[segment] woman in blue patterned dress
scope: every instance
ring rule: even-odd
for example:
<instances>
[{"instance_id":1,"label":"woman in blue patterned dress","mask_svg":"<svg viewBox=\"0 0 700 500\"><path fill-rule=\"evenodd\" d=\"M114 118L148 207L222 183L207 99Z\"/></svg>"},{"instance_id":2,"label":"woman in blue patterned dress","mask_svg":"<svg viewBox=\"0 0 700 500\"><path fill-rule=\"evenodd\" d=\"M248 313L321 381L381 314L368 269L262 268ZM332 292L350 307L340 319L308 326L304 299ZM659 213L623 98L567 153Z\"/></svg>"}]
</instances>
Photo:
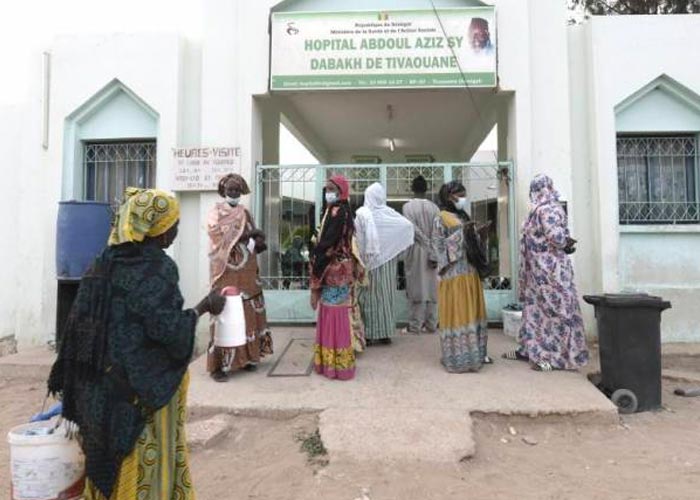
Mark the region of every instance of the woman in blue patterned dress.
<instances>
[{"instance_id":1,"label":"woman in blue patterned dress","mask_svg":"<svg viewBox=\"0 0 700 500\"><path fill-rule=\"evenodd\" d=\"M531 210L523 226L520 247L520 271L519 280L520 300L524 305L522 325L519 335L519 350L504 354L505 359L516 359L530 362L533 369L543 371L579 369L588 362L588 353L584 333L584 326L578 301L573 268L569 254L573 243L568 230L567 216L559 201L559 194L554 188L552 179L545 175L538 175L532 181L530 187Z\"/></svg>"}]
</instances>

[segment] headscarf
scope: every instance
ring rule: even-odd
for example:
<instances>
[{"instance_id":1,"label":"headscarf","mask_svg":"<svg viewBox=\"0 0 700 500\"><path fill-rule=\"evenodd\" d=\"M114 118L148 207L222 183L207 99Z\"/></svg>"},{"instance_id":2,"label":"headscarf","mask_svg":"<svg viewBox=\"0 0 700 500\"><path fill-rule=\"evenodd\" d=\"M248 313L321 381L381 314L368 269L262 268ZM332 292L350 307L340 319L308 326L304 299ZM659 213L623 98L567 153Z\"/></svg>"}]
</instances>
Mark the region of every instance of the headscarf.
<instances>
[{"instance_id":1,"label":"headscarf","mask_svg":"<svg viewBox=\"0 0 700 500\"><path fill-rule=\"evenodd\" d=\"M232 173L225 176L219 181L218 188L218 192L221 197L225 197L225 187L231 179L235 182L239 192L243 195L247 195L251 193L248 185L244 178L238 174Z\"/></svg>"},{"instance_id":2,"label":"headscarf","mask_svg":"<svg viewBox=\"0 0 700 500\"><path fill-rule=\"evenodd\" d=\"M553 202L558 202L560 198L560 194L554 189L553 180L545 174L539 174L531 181L530 188L530 199L533 206L535 208L539 206Z\"/></svg>"},{"instance_id":3,"label":"headscarf","mask_svg":"<svg viewBox=\"0 0 700 500\"><path fill-rule=\"evenodd\" d=\"M336 174L329 179L339 190L339 202L331 205L326 205L324 200L324 206L323 217L317 243L314 247L312 261L312 278L319 282L322 278L328 266L334 258L345 254L349 255L351 251L351 244L354 232L354 225L352 211L349 204L350 190L350 184L344 176Z\"/></svg>"},{"instance_id":4,"label":"headscarf","mask_svg":"<svg viewBox=\"0 0 700 500\"><path fill-rule=\"evenodd\" d=\"M141 242L147 237L153 238L164 234L179 220L180 212L179 202L173 194L159 189L144 189L129 187L124 192L124 200L117 213L109 239L109 246L118 245L129 242Z\"/></svg>"},{"instance_id":5,"label":"headscarf","mask_svg":"<svg viewBox=\"0 0 700 500\"><path fill-rule=\"evenodd\" d=\"M464 218L469 219L468 215L463 211L457 209L451 199L451 196L460 192L466 192L466 189L461 182L454 180L443 185L440 189L438 196L439 207L443 210L453 213L464 219Z\"/></svg>"},{"instance_id":6,"label":"headscarf","mask_svg":"<svg viewBox=\"0 0 700 500\"><path fill-rule=\"evenodd\" d=\"M340 201L348 201L350 194L350 185L347 179L341 175L337 174L332 176L329 180L332 183L338 188L340 192L339 195Z\"/></svg>"},{"instance_id":7,"label":"headscarf","mask_svg":"<svg viewBox=\"0 0 700 500\"><path fill-rule=\"evenodd\" d=\"M396 257L414 243L414 227L411 222L386 204L386 191L380 183L374 183L365 190L364 206L357 211L357 236L361 257L368 270L376 269Z\"/></svg>"}]
</instances>

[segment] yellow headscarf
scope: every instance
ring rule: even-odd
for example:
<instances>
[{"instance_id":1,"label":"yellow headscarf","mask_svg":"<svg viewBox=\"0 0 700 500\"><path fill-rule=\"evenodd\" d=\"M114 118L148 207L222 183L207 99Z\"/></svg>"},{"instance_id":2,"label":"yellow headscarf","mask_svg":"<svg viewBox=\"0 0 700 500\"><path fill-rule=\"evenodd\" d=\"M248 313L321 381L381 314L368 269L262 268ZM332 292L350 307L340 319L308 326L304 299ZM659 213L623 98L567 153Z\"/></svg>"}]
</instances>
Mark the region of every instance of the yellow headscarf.
<instances>
[{"instance_id":1,"label":"yellow headscarf","mask_svg":"<svg viewBox=\"0 0 700 500\"><path fill-rule=\"evenodd\" d=\"M158 189L142 189L130 187L125 190L123 202L118 211L113 225L108 244L112 246L130 242L142 242L145 237L156 237L165 233L179 220L180 214L179 202L174 195L166 191Z\"/></svg>"}]
</instances>

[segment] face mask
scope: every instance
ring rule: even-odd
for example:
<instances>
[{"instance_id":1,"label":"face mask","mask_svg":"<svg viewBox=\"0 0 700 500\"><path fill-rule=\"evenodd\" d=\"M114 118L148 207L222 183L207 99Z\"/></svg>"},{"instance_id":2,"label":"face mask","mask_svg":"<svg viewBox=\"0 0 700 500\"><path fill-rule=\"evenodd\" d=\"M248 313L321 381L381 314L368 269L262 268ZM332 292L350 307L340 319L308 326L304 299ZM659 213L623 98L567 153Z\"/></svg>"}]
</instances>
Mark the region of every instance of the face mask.
<instances>
[{"instance_id":1,"label":"face mask","mask_svg":"<svg viewBox=\"0 0 700 500\"><path fill-rule=\"evenodd\" d=\"M460 197L454 203L455 207L459 210L465 211L467 207L467 198L465 197Z\"/></svg>"},{"instance_id":2,"label":"face mask","mask_svg":"<svg viewBox=\"0 0 700 500\"><path fill-rule=\"evenodd\" d=\"M337 200L337 194L333 192L329 192L325 194L325 199L327 204L334 204Z\"/></svg>"},{"instance_id":3,"label":"face mask","mask_svg":"<svg viewBox=\"0 0 700 500\"><path fill-rule=\"evenodd\" d=\"M231 206L237 206L240 202L240 197L235 198L227 196L226 197L226 202Z\"/></svg>"}]
</instances>

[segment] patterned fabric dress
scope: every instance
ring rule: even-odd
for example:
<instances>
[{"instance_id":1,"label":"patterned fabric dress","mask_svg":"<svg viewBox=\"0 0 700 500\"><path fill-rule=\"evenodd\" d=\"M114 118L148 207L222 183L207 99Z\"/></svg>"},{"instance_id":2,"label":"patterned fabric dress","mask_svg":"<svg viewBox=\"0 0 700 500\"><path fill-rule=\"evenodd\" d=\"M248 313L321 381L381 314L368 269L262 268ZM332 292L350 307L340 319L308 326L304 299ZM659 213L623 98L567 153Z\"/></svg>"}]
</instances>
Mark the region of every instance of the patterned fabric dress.
<instances>
[{"instance_id":1,"label":"patterned fabric dress","mask_svg":"<svg viewBox=\"0 0 700 500\"><path fill-rule=\"evenodd\" d=\"M187 394L189 383L189 373L186 373L176 394L167 405L146 418L146 425L133 450L122 462L119 475L109 500L134 500L165 499L192 500L196 498L193 488L188 463L188 456L185 426L187 411ZM84 500L106 500L88 478L83 495Z\"/></svg>"},{"instance_id":2,"label":"patterned fabric dress","mask_svg":"<svg viewBox=\"0 0 700 500\"><path fill-rule=\"evenodd\" d=\"M574 273L570 257L564 252L569 234L566 214L558 200L558 193L554 190L552 180L545 176L537 176L531 184L531 197L534 206L523 226L520 247L520 274L519 279L520 301L524 304L522 324L519 336L519 353L529 358L531 364L548 363L555 369L577 369L588 362L588 352L585 340L583 323L574 280Z\"/></svg>"},{"instance_id":3,"label":"patterned fabric dress","mask_svg":"<svg viewBox=\"0 0 700 500\"><path fill-rule=\"evenodd\" d=\"M360 339L354 339L353 324L355 329L361 328L356 315L355 300L356 284L363 279L364 269L353 253L353 237L354 229L350 208L347 201L349 196L349 184L343 176L333 176L330 180L339 187L341 203L329 206L325 212L311 264L311 276L310 285L312 296L317 302L318 311L314 349L314 368L317 373L331 379L346 380L352 379L355 374L355 348Z\"/></svg>"},{"instance_id":4,"label":"patterned fabric dress","mask_svg":"<svg viewBox=\"0 0 700 500\"><path fill-rule=\"evenodd\" d=\"M183 309L184 300L180 292L177 265L163 250L173 239L171 229L179 218L179 204L173 195L164 191L128 188L115 220L108 246L94 261L82 279L48 383L49 393L60 396L63 404L62 417L78 426L81 446L86 458L85 498L123 500L161 498L194 499L188 467L188 458L185 434L187 371L192 356L198 315L194 309Z\"/></svg>"},{"instance_id":5,"label":"patterned fabric dress","mask_svg":"<svg viewBox=\"0 0 700 500\"><path fill-rule=\"evenodd\" d=\"M210 373L216 371L233 372L243 368L247 365L259 362L262 357L272 354L272 340L267 328L265 304L262 287L260 282L256 251L248 247L248 240L242 236L250 233L255 229L249 212L243 206L231 207L225 202L216 205L209 215L209 233L212 245L211 264L212 288L222 288L233 285L241 291L243 302L246 326L247 344L234 348L222 348L213 346L214 325L211 326L211 341L208 349L207 368ZM220 256L224 252L227 257L222 264Z\"/></svg>"},{"instance_id":6,"label":"patterned fabric dress","mask_svg":"<svg viewBox=\"0 0 700 500\"><path fill-rule=\"evenodd\" d=\"M435 220L433 243L440 276L438 288L438 310L440 342L442 351L442 363L446 370L453 373L474 372L480 369L487 354L487 316L483 289L478 273L468 262L462 221L456 214L443 210Z\"/></svg>"}]
</instances>

